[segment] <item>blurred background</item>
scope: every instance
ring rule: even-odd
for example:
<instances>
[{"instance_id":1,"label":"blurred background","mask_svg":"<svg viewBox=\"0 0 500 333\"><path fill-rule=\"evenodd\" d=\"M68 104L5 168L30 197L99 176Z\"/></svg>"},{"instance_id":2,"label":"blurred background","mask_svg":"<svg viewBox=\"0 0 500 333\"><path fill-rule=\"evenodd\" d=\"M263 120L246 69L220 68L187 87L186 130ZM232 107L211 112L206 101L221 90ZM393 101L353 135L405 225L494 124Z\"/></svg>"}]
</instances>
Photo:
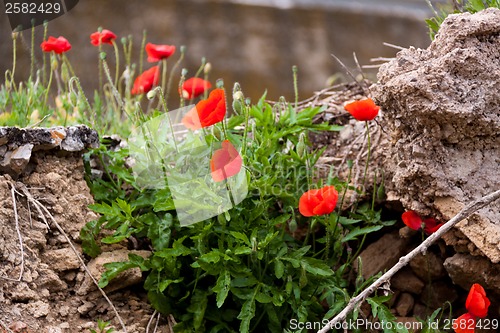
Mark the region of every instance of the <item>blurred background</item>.
<instances>
[{"instance_id":1,"label":"blurred background","mask_svg":"<svg viewBox=\"0 0 500 333\"><path fill-rule=\"evenodd\" d=\"M355 71L354 52L362 65L371 65L370 58L393 57L398 50L382 45L386 42L404 47L413 46L426 49L430 40L424 19L431 17L432 13L425 0L129 0L80 0L79 4L68 13L50 22L48 27L49 35L66 37L73 47L67 54L88 95L92 96L98 84L98 49L90 44L89 35L100 27L111 30L120 38L132 35L134 40L133 58L138 61L143 30L147 31L147 41L158 44L186 45L187 49L186 58L181 66L189 70L188 77L194 75L200 65L202 56L213 65L210 80L213 84L218 77L224 79L226 89L231 89L235 81L240 82L244 92L254 100L259 98L267 88L269 99L276 99L283 95L289 99L293 98L292 66L297 64L299 71L299 90L301 99L307 98L327 85L327 81L338 73L344 74L343 70L331 55L333 53ZM12 47L11 28L3 10L0 14L0 74L12 67ZM18 47L16 80L28 79L29 71L29 59L30 31L26 30ZM41 52L39 46L43 38L43 26L35 28L36 59L41 63ZM109 45L103 45L113 70L113 48ZM375 80L376 69L366 69L365 74ZM178 51L169 61L170 69L179 55ZM0 83L6 81L2 74Z\"/></svg>"}]
</instances>

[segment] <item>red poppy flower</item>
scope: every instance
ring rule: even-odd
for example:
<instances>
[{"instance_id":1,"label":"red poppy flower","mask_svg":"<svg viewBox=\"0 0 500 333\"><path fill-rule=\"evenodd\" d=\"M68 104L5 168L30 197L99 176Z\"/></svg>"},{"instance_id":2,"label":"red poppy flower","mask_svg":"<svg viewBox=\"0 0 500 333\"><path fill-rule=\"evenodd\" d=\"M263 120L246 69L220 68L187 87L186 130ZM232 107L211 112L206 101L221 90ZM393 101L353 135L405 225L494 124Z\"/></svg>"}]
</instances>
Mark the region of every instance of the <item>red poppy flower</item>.
<instances>
[{"instance_id":1,"label":"red poppy flower","mask_svg":"<svg viewBox=\"0 0 500 333\"><path fill-rule=\"evenodd\" d=\"M410 228L414 230L418 230L421 228L422 222L421 217L414 211L407 211L402 214L402 219L405 224L406 225Z\"/></svg>"},{"instance_id":2,"label":"red poppy flower","mask_svg":"<svg viewBox=\"0 0 500 333\"><path fill-rule=\"evenodd\" d=\"M431 234L438 230L444 223L439 223L433 218L428 218L423 221L419 214L414 211L407 211L402 214L402 219L405 224L410 228L414 230L419 230L424 223L424 230L426 234Z\"/></svg>"},{"instance_id":3,"label":"red poppy flower","mask_svg":"<svg viewBox=\"0 0 500 333\"><path fill-rule=\"evenodd\" d=\"M424 220L423 219L424 227L424 232L429 235L437 231L444 223L439 223L433 218L428 218Z\"/></svg>"},{"instance_id":4,"label":"red poppy flower","mask_svg":"<svg viewBox=\"0 0 500 333\"><path fill-rule=\"evenodd\" d=\"M372 99L368 98L369 99L360 100L346 104L344 107L346 111L347 111L357 120L362 121L366 121L373 120L377 115L379 111L379 107L374 103Z\"/></svg>"},{"instance_id":5,"label":"red poppy flower","mask_svg":"<svg viewBox=\"0 0 500 333\"><path fill-rule=\"evenodd\" d=\"M226 106L224 90L222 89L214 89L210 94L208 98L197 103L196 107L192 109L183 117L182 122L187 128L194 130L210 126L223 120L226 112Z\"/></svg>"},{"instance_id":6,"label":"red poppy flower","mask_svg":"<svg viewBox=\"0 0 500 333\"><path fill-rule=\"evenodd\" d=\"M179 92L184 99L192 99L197 97L204 93L207 90L211 88L211 83L203 79L199 78L190 78L183 83L182 87Z\"/></svg>"},{"instance_id":7,"label":"red poppy flower","mask_svg":"<svg viewBox=\"0 0 500 333\"><path fill-rule=\"evenodd\" d=\"M299 201L299 210L302 215L307 217L314 216L329 214L335 209L337 203L338 197L338 193L334 186L326 186L322 188L310 190L304 193L301 197Z\"/></svg>"},{"instance_id":8,"label":"red poppy flower","mask_svg":"<svg viewBox=\"0 0 500 333\"><path fill-rule=\"evenodd\" d=\"M57 54L61 54L71 49L71 45L68 40L61 36L57 38L50 36L47 41L43 41L40 46L43 52L49 52L53 51Z\"/></svg>"},{"instance_id":9,"label":"red poppy flower","mask_svg":"<svg viewBox=\"0 0 500 333\"><path fill-rule=\"evenodd\" d=\"M472 315L470 313L466 313L455 319L457 320L453 323L454 331L457 333L474 333L475 331L476 322L476 318Z\"/></svg>"},{"instance_id":10,"label":"red poppy flower","mask_svg":"<svg viewBox=\"0 0 500 333\"><path fill-rule=\"evenodd\" d=\"M148 55L147 61L150 62L157 62L163 59L166 59L175 53L176 47L173 45L159 45L150 43L146 43L145 49Z\"/></svg>"},{"instance_id":11,"label":"red poppy flower","mask_svg":"<svg viewBox=\"0 0 500 333\"><path fill-rule=\"evenodd\" d=\"M135 79L133 87L131 91L131 95L143 94L149 92L152 88L154 86L158 84L160 75L159 70L159 66L155 66L145 71Z\"/></svg>"},{"instance_id":12,"label":"red poppy flower","mask_svg":"<svg viewBox=\"0 0 500 333\"><path fill-rule=\"evenodd\" d=\"M91 43L95 46L97 46L104 43L108 44L112 44L112 41L118 37L113 33L110 30L104 29L100 32L95 32L90 35Z\"/></svg>"},{"instance_id":13,"label":"red poppy flower","mask_svg":"<svg viewBox=\"0 0 500 333\"><path fill-rule=\"evenodd\" d=\"M211 169L211 173L212 177L215 182L219 182L237 174L240 172L242 165L242 159L240 155L233 145L227 140L222 142L222 148L217 150L214 152L210 162Z\"/></svg>"},{"instance_id":14,"label":"red poppy flower","mask_svg":"<svg viewBox=\"0 0 500 333\"><path fill-rule=\"evenodd\" d=\"M479 284L475 283L472 286L466 300L466 308L470 314L476 317L483 318L487 316L488 310L490 303L489 299L486 297L486 293L483 287Z\"/></svg>"}]
</instances>

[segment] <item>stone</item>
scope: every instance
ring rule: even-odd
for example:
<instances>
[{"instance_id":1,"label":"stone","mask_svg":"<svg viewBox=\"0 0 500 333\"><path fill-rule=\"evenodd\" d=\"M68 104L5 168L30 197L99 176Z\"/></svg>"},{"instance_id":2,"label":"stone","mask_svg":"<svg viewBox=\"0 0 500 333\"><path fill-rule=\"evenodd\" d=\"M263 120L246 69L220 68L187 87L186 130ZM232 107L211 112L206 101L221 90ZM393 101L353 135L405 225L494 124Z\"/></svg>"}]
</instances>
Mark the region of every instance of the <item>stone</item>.
<instances>
[{"instance_id":1,"label":"stone","mask_svg":"<svg viewBox=\"0 0 500 333\"><path fill-rule=\"evenodd\" d=\"M128 254L131 253L147 258L152 253L144 250L117 250L112 252L104 252L89 262L87 266L93 277L98 281L105 270L104 264L108 263L128 261ZM132 268L121 273L108 284L104 289L106 292L110 292L128 287L129 286L139 283L142 279L142 271L138 268ZM84 279L81 285L77 291L77 295L86 295L88 294L97 288L90 277L86 274Z\"/></svg>"},{"instance_id":2,"label":"stone","mask_svg":"<svg viewBox=\"0 0 500 333\"><path fill-rule=\"evenodd\" d=\"M391 280L391 287L397 290L405 292L409 292L417 295L421 293L424 287L424 282L415 275L412 270L408 267L404 267L404 268L395 274Z\"/></svg>"},{"instance_id":3,"label":"stone","mask_svg":"<svg viewBox=\"0 0 500 333\"><path fill-rule=\"evenodd\" d=\"M29 143L19 147L13 151L10 157L10 168L17 174L22 173L29 162L31 157L31 153L34 145Z\"/></svg>"},{"instance_id":4,"label":"stone","mask_svg":"<svg viewBox=\"0 0 500 333\"><path fill-rule=\"evenodd\" d=\"M362 276L366 279L378 273L390 268L398 262L399 258L411 250L410 245L411 243L409 239L400 238L398 232L396 231L384 235L361 252L359 256L362 261ZM355 269L358 270L357 259L355 262Z\"/></svg>"},{"instance_id":5,"label":"stone","mask_svg":"<svg viewBox=\"0 0 500 333\"><path fill-rule=\"evenodd\" d=\"M371 87L372 96L383 111L383 126L391 133L390 158L385 161L387 191L402 202L405 208L417 211L420 215L432 217L445 221L452 217L466 204L500 188L499 162L500 158L500 94L500 63L494 59L500 59L500 9L489 8L474 14L467 13L450 15L444 21L435 39L427 49L416 49L412 47L400 51L395 58L381 67L378 76L378 82ZM499 199L456 226L478 249L494 263L500 262L500 202Z\"/></svg>"},{"instance_id":6,"label":"stone","mask_svg":"<svg viewBox=\"0 0 500 333\"><path fill-rule=\"evenodd\" d=\"M32 314L35 318L43 317L48 315L50 311L50 305L47 303L42 301L38 301L31 304L30 305L30 310Z\"/></svg>"},{"instance_id":7,"label":"stone","mask_svg":"<svg viewBox=\"0 0 500 333\"><path fill-rule=\"evenodd\" d=\"M415 302L414 298L411 294L407 293L402 293L399 297L395 307L397 314L402 317L406 317L412 310Z\"/></svg>"},{"instance_id":8,"label":"stone","mask_svg":"<svg viewBox=\"0 0 500 333\"><path fill-rule=\"evenodd\" d=\"M500 297L500 264L492 264L487 258L483 257L457 253L453 256L446 259L443 265L453 282L453 283L461 287L465 290L468 290L473 283L480 283L484 288Z\"/></svg>"},{"instance_id":9,"label":"stone","mask_svg":"<svg viewBox=\"0 0 500 333\"><path fill-rule=\"evenodd\" d=\"M415 274L421 279L426 282L431 282L437 280L446 276L446 272L443 265L443 259L442 259L432 252L427 251L425 255L421 253L417 254L410 262L409 264Z\"/></svg>"},{"instance_id":10,"label":"stone","mask_svg":"<svg viewBox=\"0 0 500 333\"><path fill-rule=\"evenodd\" d=\"M51 250L45 251L44 258L45 262L49 263L51 268L59 272L73 269L77 269L80 267L80 263L76 255L71 248L60 248L62 249Z\"/></svg>"}]
</instances>

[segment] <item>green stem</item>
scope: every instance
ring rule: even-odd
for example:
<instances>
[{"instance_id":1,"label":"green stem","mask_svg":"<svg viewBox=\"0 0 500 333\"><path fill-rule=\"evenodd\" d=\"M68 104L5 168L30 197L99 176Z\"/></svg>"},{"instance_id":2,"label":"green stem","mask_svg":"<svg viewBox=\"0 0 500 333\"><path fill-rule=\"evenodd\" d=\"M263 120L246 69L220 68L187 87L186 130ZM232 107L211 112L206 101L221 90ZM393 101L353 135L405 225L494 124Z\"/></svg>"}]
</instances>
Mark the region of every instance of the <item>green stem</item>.
<instances>
[{"instance_id":1,"label":"green stem","mask_svg":"<svg viewBox=\"0 0 500 333\"><path fill-rule=\"evenodd\" d=\"M293 74L294 96L295 94L295 109L297 109L298 105L298 97L299 99L298 90L298 68L295 64L292 68Z\"/></svg>"},{"instance_id":2,"label":"green stem","mask_svg":"<svg viewBox=\"0 0 500 333\"><path fill-rule=\"evenodd\" d=\"M44 102L45 106L47 106L48 100L48 96L52 81L53 75L54 70L51 69L49 76L49 79L45 93Z\"/></svg>"},{"instance_id":3,"label":"green stem","mask_svg":"<svg viewBox=\"0 0 500 333\"><path fill-rule=\"evenodd\" d=\"M245 156L247 147L247 142L248 132L250 113L250 106L245 103L244 109L245 111L245 124L242 145L243 143L242 152L242 156Z\"/></svg>"},{"instance_id":4,"label":"green stem","mask_svg":"<svg viewBox=\"0 0 500 333\"><path fill-rule=\"evenodd\" d=\"M115 87L118 87L119 71L120 66L119 53L118 47L115 41L116 40L113 40L111 41L114 49L116 65L115 70Z\"/></svg>"},{"instance_id":5,"label":"green stem","mask_svg":"<svg viewBox=\"0 0 500 333\"><path fill-rule=\"evenodd\" d=\"M15 85L14 84L14 77L16 69L16 63L17 45L17 41L16 43L17 37L18 32L14 32L13 35L13 63L11 77L11 86Z\"/></svg>"},{"instance_id":6,"label":"green stem","mask_svg":"<svg viewBox=\"0 0 500 333\"><path fill-rule=\"evenodd\" d=\"M371 142L369 126L368 121L365 121L365 123L367 134L367 146L368 152L367 150L367 155L364 172L363 181L363 190L365 190L366 180L367 173L369 164L371 149Z\"/></svg>"},{"instance_id":7,"label":"green stem","mask_svg":"<svg viewBox=\"0 0 500 333\"><path fill-rule=\"evenodd\" d=\"M329 224L329 215L325 215L325 221L326 239L326 245L325 256L325 261L328 261L329 259L330 250L331 244L331 236Z\"/></svg>"},{"instance_id":8,"label":"green stem","mask_svg":"<svg viewBox=\"0 0 500 333\"><path fill-rule=\"evenodd\" d=\"M102 56L102 46L100 43L98 46L98 69L99 87L99 91L102 96L103 93L103 64L101 60Z\"/></svg>"},{"instance_id":9,"label":"green stem","mask_svg":"<svg viewBox=\"0 0 500 333\"><path fill-rule=\"evenodd\" d=\"M43 52L43 74L42 72L43 81L44 85L47 81L46 74L46 58L47 56L45 52ZM43 39L44 41L47 39L48 29L48 21L44 21L44 25L43 23L44 29Z\"/></svg>"},{"instance_id":10,"label":"green stem","mask_svg":"<svg viewBox=\"0 0 500 333\"><path fill-rule=\"evenodd\" d=\"M142 73L143 67L144 52L145 48L146 40L147 35L146 30L143 30L143 36L141 44L141 48L139 64L139 73Z\"/></svg>"},{"instance_id":11,"label":"green stem","mask_svg":"<svg viewBox=\"0 0 500 333\"><path fill-rule=\"evenodd\" d=\"M30 76L33 80L34 76L34 59L35 61L34 52L34 47L35 31L34 24L32 24L31 33L31 41L30 60Z\"/></svg>"},{"instance_id":12,"label":"green stem","mask_svg":"<svg viewBox=\"0 0 500 333\"><path fill-rule=\"evenodd\" d=\"M167 83L166 96L166 101L168 101L168 97L170 93L172 83L173 79L173 76L177 69L180 65L184 57L185 51L185 46L181 46L180 49L180 56L176 63L174 65L170 73L169 78ZM184 100L181 95L181 108L184 104Z\"/></svg>"}]
</instances>

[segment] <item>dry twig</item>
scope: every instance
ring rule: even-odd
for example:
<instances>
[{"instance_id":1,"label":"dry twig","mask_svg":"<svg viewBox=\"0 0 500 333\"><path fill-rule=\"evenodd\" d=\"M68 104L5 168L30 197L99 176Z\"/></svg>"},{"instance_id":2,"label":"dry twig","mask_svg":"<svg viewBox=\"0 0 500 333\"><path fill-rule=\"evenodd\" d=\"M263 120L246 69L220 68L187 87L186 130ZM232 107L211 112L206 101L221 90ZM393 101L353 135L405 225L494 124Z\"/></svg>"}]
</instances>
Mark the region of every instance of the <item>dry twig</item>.
<instances>
[{"instance_id":1,"label":"dry twig","mask_svg":"<svg viewBox=\"0 0 500 333\"><path fill-rule=\"evenodd\" d=\"M0 276L3 279L10 281L20 282L22 279L24 272L24 249L22 236L20 231L19 222L19 218L17 209L17 205L15 195L15 187L13 183L10 183L11 187L11 191L15 221L15 225L18 238L19 242L21 258L21 266L19 276L17 279L10 278L8 277Z\"/></svg>"},{"instance_id":2,"label":"dry twig","mask_svg":"<svg viewBox=\"0 0 500 333\"><path fill-rule=\"evenodd\" d=\"M465 207L456 215L442 226L425 240L417 247L405 256L401 257L396 265L395 265L362 292L355 297L351 299L345 308L326 325L322 329L317 332L320 333L326 333L337 323L345 321L348 314L352 311L371 294L382 285L387 282L397 272L409 263L414 257L420 253L425 253L430 245L431 245L440 238L454 226L459 222L469 217L480 209L500 198L500 189L490 194L472 202Z\"/></svg>"},{"instance_id":3,"label":"dry twig","mask_svg":"<svg viewBox=\"0 0 500 333\"><path fill-rule=\"evenodd\" d=\"M6 326L6 324L2 321L0 319L0 324L6 331L6 332L10 333L14 333L10 328Z\"/></svg>"}]
</instances>

